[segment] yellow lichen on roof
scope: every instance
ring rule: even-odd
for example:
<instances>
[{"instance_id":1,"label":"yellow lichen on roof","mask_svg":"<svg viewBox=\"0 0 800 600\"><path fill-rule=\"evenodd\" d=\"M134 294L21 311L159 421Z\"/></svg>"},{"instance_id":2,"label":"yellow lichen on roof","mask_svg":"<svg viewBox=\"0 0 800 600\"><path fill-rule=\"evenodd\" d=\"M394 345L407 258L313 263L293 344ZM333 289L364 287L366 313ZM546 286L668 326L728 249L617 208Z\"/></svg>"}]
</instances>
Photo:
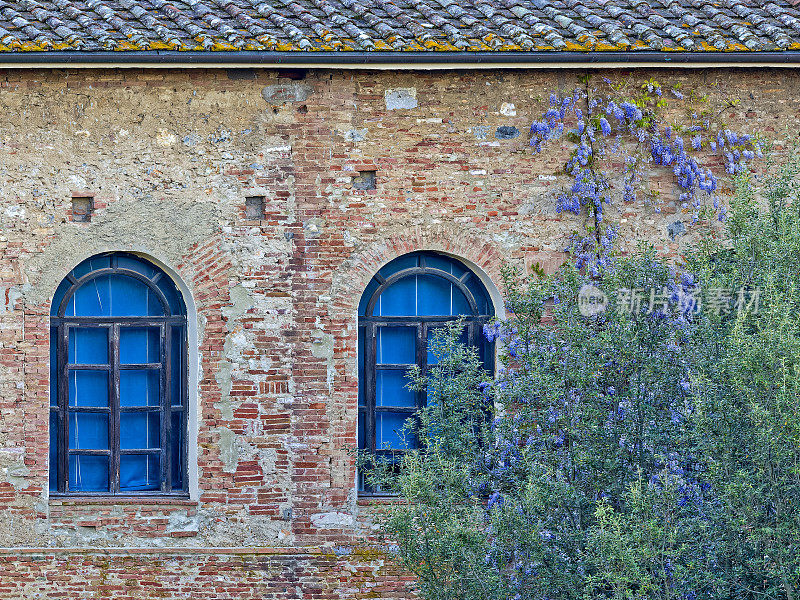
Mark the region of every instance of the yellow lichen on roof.
<instances>
[{"instance_id":1,"label":"yellow lichen on roof","mask_svg":"<svg viewBox=\"0 0 800 600\"><path fill-rule=\"evenodd\" d=\"M211 0L211 14L206 3L180 3L180 18L176 18L174 5L126 0L124 10L115 4L103 4L102 13L74 0L43 3L30 22L29 0L4 0L0 17L0 38L0 52L124 51L198 51L235 52L239 51L316 52L390 52L399 50L415 52L613 52L644 51L669 53L744 52L800 50L800 9L789 0L733 4L718 2L700 5L681 2L678 8L665 1L652 5L636 0L615 0L607 2L556 3L552 0L534 2L486 0L480 2L397 0L293 0L289 2L268 0L240 3L230 13L221 0Z\"/></svg>"},{"instance_id":2,"label":"yellow lichen on roof","mask_svg":"<svg viewBox=\"0 0 800 600\"><path fill-rule=\"evenodd\" d=\"M122 41L118 44L114 50L122 52L127 51L131 51L140 50L141 46L134 42L125 40L127 41Z\"/></svg>"},{"instance_id":3,"label":"yellow lichen on roof","mask_svg":"<svg viewBox=\"0 0 800 600\"><path fill-rule=\"evenodd\" d=\"M387 43L382 40L377 40L375 44L375 50L384 51L389 51L393 50L393 47Z\"/></svg>"},{"instance_id":4,"label":"yellow lichen on roof","mask_svg":"<svg viewBox=\"0 0 800 600\"><path fill-rule=\"evenodd\" d=\"M161 41L154 41L150 41L149 48L153 50L170 50L174 49L174 45Z\"/></svg>"},{"instance_id":5,"label":"yellow lichen on roof","mask_svg":"<svg viewBox=\"0 0 800 600\"><path fill-rule=\"evenodd\" d=\"M584 45L578 44L570 40L566 40L566 45L565 49L573 51L586 51L589 49Z\"/></svg>"},{"instance_id":6,"label":"yellow lichen on roof","mask_svg":"<svg viewBox=\"0 0 800 600\"><path fill-rule=\"evenodd\" d=\"M621 44L612 44L600 38L592 50L601 51L616 51L625 50L629 47Z\"/></svg>"},{"instance_id":7,"label":"yellow lichen on roof","mask_svg":"<svg viewBox=\"0 0 800 600\"><path fill-rule=\"evenodd\" d=\"M228 42L219 40L221 41L215 41L212 47L212 51L235 51L239 49L236 46Z\"/></svg>"},{"instance_id":8,"label":"yellow lichen on roof","mask_svg":"<svg viewBox=\"0 0 800 600\"><path fill-rule=\"evenodd\" d=\"M724 51L727 52L734 52L741 51L748 52L749 50L744 44L738 43L729 43L726 47Z\"/></svg>"},{"instance_id":9,"label":"yellow lichen on roof","mask_svg":"<svg viewBox=\"0 0 800 600\"><path fill-rule=\"evenodd\" d=\"M42 52L48 50L47 46L37 42L33 41L25 41L21 43L18 42L11 45L14 48L24 52Z\"/></svg>"}]
</instances>

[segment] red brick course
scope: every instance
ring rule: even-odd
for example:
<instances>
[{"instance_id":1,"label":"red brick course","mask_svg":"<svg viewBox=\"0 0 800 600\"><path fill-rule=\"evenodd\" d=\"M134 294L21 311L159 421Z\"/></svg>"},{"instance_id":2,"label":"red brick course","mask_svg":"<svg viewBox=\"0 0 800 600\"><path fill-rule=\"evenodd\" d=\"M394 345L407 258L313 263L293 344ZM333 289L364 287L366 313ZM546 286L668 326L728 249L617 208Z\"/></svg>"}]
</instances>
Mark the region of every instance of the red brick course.
<instances>
[{"instance_id":1,"label":"red brick course","mask_svg":"<svg viewBox=\"0 0 800 600\"><path fill-rule=\"evenodd\" d=\"M141 549L136 552L101 552L72 549L61 551L0 553L0 598L68 598L138 600L159 598L205 600L225 598L269 600L302 599L329 600L379 598L405 599L413 597L413 578L399 571L374 550L305 551L293 549L219 549L212 551L156 551Z\"/></svg>"}]
</instances>

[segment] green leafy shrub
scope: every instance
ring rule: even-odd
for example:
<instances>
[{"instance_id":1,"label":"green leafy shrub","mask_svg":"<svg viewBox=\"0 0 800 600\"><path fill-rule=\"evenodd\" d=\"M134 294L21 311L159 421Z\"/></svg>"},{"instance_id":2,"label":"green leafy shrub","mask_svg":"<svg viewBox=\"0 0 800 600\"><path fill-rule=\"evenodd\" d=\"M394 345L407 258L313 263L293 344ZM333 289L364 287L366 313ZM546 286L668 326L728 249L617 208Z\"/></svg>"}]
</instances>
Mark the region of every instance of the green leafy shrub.
<instances>
[{"instance_id":1,"label":"green leafy shrub","mask_svg":"<svg viewBox=\"0 0 800 600\"><path fill-rule=\"evenodd\" d=\"M554 277L528 276L508 268L504 274L508 319L488 325L484 334L497 341L500 370L487 374L475 352L458 344L459 324L454 323L433 341L440 364L426 375L414 374L414 385L428 388L429 404L407 428L421 441L420 449L402 454L400 471L375 468L372 478L408 501L394 505L382 525L387 536L396 542L404 565L418 576L422 596L431 599L594 599L796 598L800 577L800 260L800 200L792 183L799 169L794 162L774 176L772 185L756 195L754 180L741 173L724 243L706 242L680 271L665 264L647 247L614 262L600 281L567 264ZM579 291L600 286L610 301L605 310L586 316Z\"/></svg>"}]
</instances>

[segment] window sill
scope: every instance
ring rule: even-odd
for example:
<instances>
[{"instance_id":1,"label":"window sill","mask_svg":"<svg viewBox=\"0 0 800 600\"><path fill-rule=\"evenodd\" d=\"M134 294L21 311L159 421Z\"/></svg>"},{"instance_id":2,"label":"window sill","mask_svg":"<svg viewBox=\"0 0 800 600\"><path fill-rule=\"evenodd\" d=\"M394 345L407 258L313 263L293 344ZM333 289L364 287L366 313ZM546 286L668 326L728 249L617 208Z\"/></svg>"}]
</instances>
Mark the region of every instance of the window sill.
<instances>
[{"instance_id":1,"label":"window sill","mask_svg":"<svg viewBox=\"0 0 800 600\"><path fill-rule=\"evenodd\" d=\"M198 501L182 496L138 496L134 495L130 496L100 496L58 495L54 494L49 496L49 504L59 506L100 504L103 505L143 505L198 506Z\"/></svg>"}]
</instances>

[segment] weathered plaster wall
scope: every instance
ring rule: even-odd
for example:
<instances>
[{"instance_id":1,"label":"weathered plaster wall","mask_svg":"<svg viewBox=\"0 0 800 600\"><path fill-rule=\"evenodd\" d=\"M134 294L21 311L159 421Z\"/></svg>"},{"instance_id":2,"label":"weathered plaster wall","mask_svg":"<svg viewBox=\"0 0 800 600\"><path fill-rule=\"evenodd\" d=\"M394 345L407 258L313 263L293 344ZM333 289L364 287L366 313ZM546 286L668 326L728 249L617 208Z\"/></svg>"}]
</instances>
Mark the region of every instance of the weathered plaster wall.
<instances>
[{"instance_id":1,"label":"weathered plaster wall","mask_svg":"<svg viewBox=\"0 0 800 600\"><path fill-rule=\"evenodd\" d=\"M356 498L352 447L356 444L357 352L356 309L361 292L378 267L404 252L421 249L442 250L478 266L497 285L503 259L556 268L570 233L579 225L577 217L554 212L555 172L564 161L563 151L532 156L527 145L529 122L543 111L552 88L573 86L581 73L569 71L405 73L313 71L295 81L276 71L122 70L0 72L0 524L0 547L205 547L349 545L371 536L370 503ZM190 501L59 500L48 498L48 302L60 279L83 258L106 250L132 250L154 258L178 275L197 307L197 345L189 350L197 367L196 472ZM781 138L798 127L800 79L790 70L674 71L605 74L611 77L656 78L709 96L700 109L714 109L731 128ZM667 227L682 218L668 173L657 181L663 192L661 209L618 207L610 217L622 223L623 248L647 238L665 254L676 255L694 234L670 239ZM71 196L94 195L96 210L89 224L71 221ZM266 196L264 218L245 220L245 196ZM377 171L376 190L358 190L352 180L359 171Z\"/></svg>"}]
</instances>

